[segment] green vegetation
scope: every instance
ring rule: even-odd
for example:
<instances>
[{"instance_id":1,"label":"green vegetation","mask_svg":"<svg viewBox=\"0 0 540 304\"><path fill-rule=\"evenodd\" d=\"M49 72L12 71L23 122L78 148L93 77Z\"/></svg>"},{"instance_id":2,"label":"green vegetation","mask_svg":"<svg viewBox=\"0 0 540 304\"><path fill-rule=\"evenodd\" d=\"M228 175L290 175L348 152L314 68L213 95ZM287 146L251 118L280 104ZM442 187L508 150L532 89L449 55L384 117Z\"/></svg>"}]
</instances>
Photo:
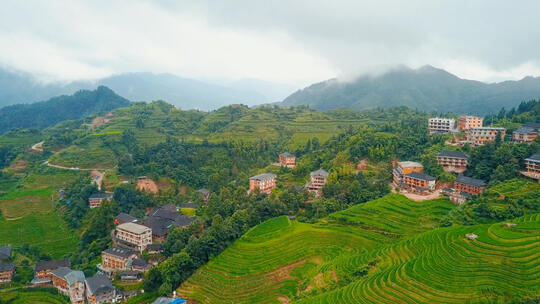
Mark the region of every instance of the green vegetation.
<instances>
[{"instance_id":1,"label":"green vegetation","mask_svg":"<svg viewBox=\"0 0 540 304\"><path fill-rule=\"evenodd\" d=\"M0 303L21 304L33 303L40 304L64 304L70 303L69 299L62 295L58 294L57 289L51 289L40 288L36 289L33 289L21 291L14 291L0 292Z\"/></svg>"},{"instance_id":2,"label":"green vegetation","mask_svg":"<svg viewBox=\"0 0 540 304\"><path fill-rule=\"evenodd\" d=\"M119 107L128 106L130 102L126 99L117 95L111 90L103 86L99 86L95 91L88 91L82 90L70 96L61 96L52 98L47 101L30 104L21 104L4 107L0 113L0 134L15 128L35 128L42 129L56 124L62 121L79 118L94 113L109 111Z\"/></svg>"},{"instance_id":3,"label":"green vegetation","mask_svg":"<svg viewBox=\"0 0 540 304\"><path fill-rule=\"evenodd\" d=\"M179 289L180 294L204 303L279 303L284 300L302 303L360 303L403 302L456 303L509 301L519 295L538 294L538 261L535 257L540 240L535 234L540 230L540 214L518 218L515 227L496 224L439 228L439 222L454 206L444 199L421 202L413 202L399 195L394 194L335 213L312 225L291 221L284 217L272 219L254 228L189 278ZM480 237L473 242L465 238L466 233L475 233Z\"/></svg>"},{"instance_id":4,"label":"green vegetation","mask_svg":"<svg viewBox=\"0 0 540 304\"><path fill-rule=\"evenodd\" d=\"M67 167L75 167L83 169L107 169L116 166L115 158L115 154L111 151L107 149L95 147L95 148L86 149L74 146L71 146L53 155L49 161L52 164Z\"/></svg>"}]
</instances>

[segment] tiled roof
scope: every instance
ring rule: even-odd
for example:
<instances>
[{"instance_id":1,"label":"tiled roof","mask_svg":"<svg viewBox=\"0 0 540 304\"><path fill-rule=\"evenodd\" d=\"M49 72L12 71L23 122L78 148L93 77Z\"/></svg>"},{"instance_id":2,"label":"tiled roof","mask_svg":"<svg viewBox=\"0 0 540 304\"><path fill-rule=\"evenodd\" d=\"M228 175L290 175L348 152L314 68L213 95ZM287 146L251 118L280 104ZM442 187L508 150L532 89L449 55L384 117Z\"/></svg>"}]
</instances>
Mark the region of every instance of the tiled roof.
<instances>
[{"instance_id":1,"label":"tiled roof","mask_svg":"<svg viewBox=\"0 0 540 304\"><path fill-rule=\"evenodd\" d=\"M283 152L285 153L282 153L279 155L287 158L292 158L296 156L288 152Z\"/></svg>"},{"instance_id":2,"label":"tiled roof","mask_svg":"<svg viewBox=\"0 0 540 304\"><path fill-rule=\"evenodd\" d=\"M137 218L125 213L120 213L116 218L119 222L123 223L134 222L138 222L138 220Z\"/></svg>"},{"instance_id":3,"label":"tiled roof","mask_svg":"<svg viewBox=\"0 0 540 304\"><path fill-rule=\"evenodd\" d=\"M0 263L0 272L2 272L11 271L15 269L15 264L13 263Z\"/></svg>"},{"instance_id":4,"label":"tiled roof","mask_svg":"<svg viewBox=\"0 0 540 304\"><path fill-rule=\"evenodd\" d=\"M199 192L206 196L209 195L210 192L208 192L210 191L204 188L202 188L197 191Z\"/></svg>"},{"instance_id":5,"label":"tiled roof","mask_svg":"<svg viewBox=\"0 0 540 304\"><path fill-rule=\"evenodd\" d=\"M520 128L514 131L513 133L522 134L538 134L538 131L535 129L528 127L520 127Z\"/></svg>"},{"instance_id":6,"label":"tiled roof","mask_svg":"<svg viewBox=\"0 0 540 304\"><path fill-rule=\"evenodd\" d=\"M463 159L468 159L469 157L468 155L463 152L459 151L443 151L438 154L438 157L456 158Z\"/></svg>"},{"instance_id":7,"label":"tiled roof","mask_svg":"<svg viewBox=\"0 0 540 304\"><path fill-rule=\"evenodd\" d=\"M0 246L0 260L5 259L9 259L11 257L11 253L12 251L10 247L8 247Z\"/></svg>"},{"instance_id":8,"label":"tiled roof","mask_svg":"<svg viewBox=\"0 0 540 304\"><path fill-rule=\"evenodd\" d=\"M412 172L408 174L405 176L410 177L416 179L430 181L434 181L435 179L435 178L427 174L423 173L416 172Z\"/></svg>"},{"instance_id":9,"label":"tiled roof","mask_svg":"<svg viewBox=\"0 0 540 304\"><path fill-rule=\"evenodd\" d=\"M47 261L41 261L37 263L36 264L34 268L35 271L52 270L54 270L60 267L71 267L69 260L65 259L61 259L63 260Z\"/></svg>"},{"instance_id":10,"label":"tiled roof","mask_svg":"<svg viewBox=\"0 0 540 304\"><path fill-rule=\"evenodd\" d=\"M127 248L117 247L114 247L104 250L104 252L111 255L120 257L124 258L128 258L135 254L136 253L132 250Z\"/></svg>"},{"instance_id":11,"label":"tiled roof","mask_svg":"<svg viewBox=\"0 0 540 304\"><path fill-rule=\"evenodd\" d=\"M326 177L330 174L328 172L322 169L319 169L310 173L311 177L312 176L320 175Z\"/></svg>"},{"instance_id":12,"label":"tiled roof","mask_svg":"<svg viewBox=\"0 0 540 304\"><path fill-rule=\"evenodd\" d=\"M535 153L537 154L534 154L526 159L527 160L536 161L540 161L540 153Z\"/></svg>"},{"instance_id":13,"label":"tiled roof","mask_svg":"<svg viewBox=\"0 0 540 304\"><path fill-rule=\"evenodd\" d=\"M250 180L263 180L261 181L271 180L276 178L276 175L272 173L262 173L264 174L260 174L250 177Z\"/></svg>"},{"instance_id":14,"label":"tiled roof","mask_svg":"<svg viewBox=\"0 0 540 304\"><path fill-rule=\"evenodd\" d=\"M113 198L113 194L112 193L108 193L100 192L101 193L96 193L92 194L89 198L89 200L100 199L111 199Z\"/></svg>"},{"instance_id":15,"label":"tiled roof","mask_svg":"<svg viewBox=\"0 0 540 304\"><path fill-rule=\"evenodd\" d=\"M97 274L92 277L86 278L85 282L88 289L92 295L98 295L104 293L106 293L112 290L114 290L114 287L108 277L104 275L100 274Z\"/></svg>"},{"instance_id":16,"label":"tiled roof","mask_svg":"<svg viewBox=\"0 0 540 304\"><path fill-rule=\"evenodd\" d=\"M476 179L464 176L459 176L455 181L455 182L478 187L485 187L486 185L485 181L484 180Z\"/></svg>"},{"instance_id":17,"label":"tiled roof","mask_svg":"<svg viewBox=\"0 0 540 304\"><path fill-rule=\"evenodd\" d=\"M146 249L148 251L161 251L163 250L162 245L158 244L149 244Z\"/></svg>"}]
</instances>

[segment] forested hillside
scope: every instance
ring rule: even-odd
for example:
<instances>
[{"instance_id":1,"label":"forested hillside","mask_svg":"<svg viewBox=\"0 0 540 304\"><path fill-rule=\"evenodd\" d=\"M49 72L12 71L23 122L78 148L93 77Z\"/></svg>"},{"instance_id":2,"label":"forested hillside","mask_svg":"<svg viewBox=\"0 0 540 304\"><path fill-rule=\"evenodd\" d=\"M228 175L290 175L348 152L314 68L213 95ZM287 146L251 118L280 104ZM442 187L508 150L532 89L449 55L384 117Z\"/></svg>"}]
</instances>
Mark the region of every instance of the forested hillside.
<instances>
[{"instance_id":1,"label":"forested hillside","mask_svg":"<svg viewBox=\"0 0 540 304\"><path fill-rule=\"evenodd\" d=\"M442 113L451 112L484 115L498 112L503 107L509 108L517 106L521 101L540 98L540 78L527 77L519 81L508 81L490 84L462 79L443 70L429 66L425 66L415 70L404 67L391 70L381 75L374 76L368 75L349 81L342 81L334 79L314 84L287 97L283 102L283 106L291 106L306 105L319 110L328 110L343 107L362 109L377 107L408 106L413 108Z\"/></svg>"},{"instance_id":2,"label":"forested hillside","mask_svg":"<svg viewBox=\"0 0 540 304\"><path fill-rule=\"evenodd\" d=\"M102 251L112 246L111 234L118 213L127 213L142 220L149 209L172 203L181 209L190 206L194 221L185 228L172 228L163 244L163 253L153 257L160 261L135 288L146 290L138 299L151 299L177 290L180 295L202 303L359 302L415 302L518 301L539 296L534 248L538 247L539 184L519 177L525 159L540 149L539 139L529 144L497 140L481 147L454 147L445 145L452 135L427 135L427 113L403 107L359 111L346 109L319 112L304 106L291 108L230 106L209 112L179 110L163 101L136 104L114 110L111 119L94 125L96 114L60 123L43 130L15 130L0 136L0 155L3 167L0 177L0 239L15 248L18 275L10 287L25 286L32 278L31 265L41 259L67 257L74 267L92 276L97 270ZM445 198L414 202L397 193L390 193L393 160L421 161L425 172L444 182L452 182L456 177L437 166L436 155L443 150L463 151L470 155L469 166L464 175L484 179L488 185L486 192L460 206L453 205ZM537 101L531 101L492 119L497 124L518 124L536 116ZM269 195L248 191L250 176L266 172L277 175L277 188ZM99 190L89 177L96 172L103 174L102 190L113 193L113 200L94 209L89 208L88 197ZM312 172L321 168L328 171L327 182L318 198L303 189ZM297 156L295 169L273 164L284 150ZM157 193L136 190L140 176L156 181ZM209 189L209 199L205 202L197 189ZM464 235L472 231L480 237L473 243ZM457 267L455 271L433 271L450 265ZM504 258L504 263L491 259L492 254ZM42 151L30 147L42 141ZM362 162L367 163L361 172L356 165ZM481 282L475 279L480 272L484 275ZM448 282L444 287L435 283L441 280ZM520 273L508 276L516 268ZM517 226L503 226L508 221ZM116 279L117 286L127 287ZM504 287L509 293L497 292Z\"/></svg>"},{"instance_id":3,"label":"forested hillside","mask_svg":"<svg viewBox=\"0 0 540 304\"><path fill-rule=\"evenodd\" d=\"M117 108L127 106L131 103L126 99L116 94L107 87L101 86L93 91L89 91L83 90L69 96L61 96L52 98L46 101L29 104L21 104L9 106L0 109L0 134L15 128L22 128L20 129L33 128L42 129L56 124L62 121L71 120L86 116L95 113L110 111Z\"/></svg>"}]
</instances>

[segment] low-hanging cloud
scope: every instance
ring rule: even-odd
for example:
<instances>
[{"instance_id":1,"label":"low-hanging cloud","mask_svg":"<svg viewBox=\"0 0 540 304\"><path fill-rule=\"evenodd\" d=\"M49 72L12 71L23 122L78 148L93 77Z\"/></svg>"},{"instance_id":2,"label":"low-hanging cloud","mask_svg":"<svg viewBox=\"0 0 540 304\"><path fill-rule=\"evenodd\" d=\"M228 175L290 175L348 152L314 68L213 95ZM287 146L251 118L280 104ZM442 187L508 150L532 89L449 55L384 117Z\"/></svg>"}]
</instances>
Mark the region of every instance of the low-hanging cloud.
<instances>
[{"instance_id":1,"label":"low-hanging cloud","mask_svg":"<svg viewBox=\"0 0 540 304\"><path fill-rule=\"evenodd\" d=\"M337 76L345 78L400 64L414 67L429 64L446 69L462 77L487 81L518 78L540 74L540 27L536 25L540 2L534 1L413 1L325 1L319 0L289 1L68 1L35 0L31 1L7 1L0 12L0 64L33 73L45 79L68 79L97 78L116 73L141 71L168 72L194 78L257 78L275 81L303 84Z\"/></svg>"}]
</instances>

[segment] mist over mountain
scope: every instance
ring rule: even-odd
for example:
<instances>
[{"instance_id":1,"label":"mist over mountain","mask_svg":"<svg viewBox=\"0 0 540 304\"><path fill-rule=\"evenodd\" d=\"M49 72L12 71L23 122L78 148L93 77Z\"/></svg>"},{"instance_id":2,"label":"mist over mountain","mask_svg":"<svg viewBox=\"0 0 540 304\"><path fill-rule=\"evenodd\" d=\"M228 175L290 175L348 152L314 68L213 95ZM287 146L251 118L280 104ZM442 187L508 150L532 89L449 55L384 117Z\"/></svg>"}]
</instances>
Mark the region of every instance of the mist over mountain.
<instances>
[{"instance_id":1,"label":"mist over mountain","mask_svg":"<svg viewBox=\"0 0 540 304\"><path fill-rule=\"evenodd\" d=\"M402 105L427 111L466 113L482 115L499 111L501 107L510 108L516 106L522 101L540 97L540 77L527 77L518 81L507 81L489 84L477 81L462 79L443 70L428 65L417 69L412 69L405 67L396 68L377 76L362 76L351 81L341 81L337 79L333 79L314 84L290 95L282 102L282 106L308 105L314 109L323 110L328 110L341 107L360 109L397 106Z\"/></svg>"},{"instance_id":2,"label":"mist over mountain","mask_svg":"<svg viewBox=\"0 0 540 304\"><path fill-rule=\"evenodd\" d=\"M3 69L0 68L0 107L9 105L42 101L55 96L74 93L81 89L92 90L101 85L107 86L120 95L132 101L141 101L164 100L180 108L187 109L211 110L233 103L240 103L252 105L275 101L275 93L281 96L280 101L294 90L289 87L286 91L272 87L272 83L255 80L247 82L242 80L231 84L231 86L218 85L192 79L184 78L171 74L135 73L129 73L116 75L94 81L79 81L68 83L54 83L44 84L37 81L31 74ZM261 89L265 92L260 94L257 89Z\"/></svg>"}]
</instances>

